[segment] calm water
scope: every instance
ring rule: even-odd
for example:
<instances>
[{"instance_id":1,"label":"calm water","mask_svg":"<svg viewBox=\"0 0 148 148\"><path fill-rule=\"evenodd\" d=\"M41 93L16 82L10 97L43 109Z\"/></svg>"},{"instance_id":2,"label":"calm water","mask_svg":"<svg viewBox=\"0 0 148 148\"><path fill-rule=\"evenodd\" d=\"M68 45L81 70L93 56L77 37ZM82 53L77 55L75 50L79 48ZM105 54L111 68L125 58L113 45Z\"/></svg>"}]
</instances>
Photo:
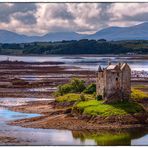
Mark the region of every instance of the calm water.
<instances>
[{"instance_id":1,"label":"calm water","mask_svg":"<svg viewBox=\"0 0 148 148\"><path fill-rule=\"evenodd\" d=\"M0 126L1 126L0 131L1 135L3 132L5 136L9 136L11 135L21 142L18 144L23 145L148 145L148 137L147 133L145 129L137 129L129 131L107 132L99 132L95 133L91 132L85 132L71 131L65 130L45 129L41 129L25 128L17 126L11 126L7 124L8 121L13 120L32 117L39 116L38 114L31 114L15 112L6 109L1 107L0 110L0 121L1 119ZM11 145L17 145L17 143L8 143ZM0 143L1 145L5 145L5 143Z\"/></svg>"},{"instance_id":2,"label":"calm water","mask_svg":"<svg viewBox=\"0 0 148 148\"><path fill-rule=\"evenodd\" d=\"M140 59L134 59L130 57L111 56L105 57L107 56L101 56L101 57L96 55L92 56L57 56L22 56L10 56L0 55L0 61L5 60L9 58L9 60L15 61L15 60L19 61L32 62L42 62L49 61L62 62L66 63L63 65L68 65L79 66L79 67L88 69L93 70L97 70L99 64L104 67L108 64L108 61L111 61L112 63L123 62L128 62L130 65L132 69L132 70L136 70L141 71L141 70L148 71L148 60Z\"/></svg>"},{"instance_id":3,"label":"calm water","mask_svg":"<svg viewBox=\"0 0 148 148\"><path fill-rule=\"evenodd\" d=\"M21 141L20 145L148 145L148 129L135 129L127 131L117 131L111 132L113 131L106 132L108 131L103 131L95 133L86 131L86 132L71 131L65 130L45 129L41 129L25 128L17 126L11 126L7 124L8 121L25 118L40 116L39 114L31 114L16 112L14 112L0 106L0 134L7 136L11 135ZM143 70L148 71L148 60L134 60L127 57L122 58L118 57L104 57L88 56L90 57L82 56L52 56L40 57L34 56L36 57L27 56L0 56L0 60L5 60L9 57L10 60L26 61L33 62L38 61L36 62L51 61L59 61L64 63L69 66L71 65L92 70L97 70L98 64L102 65L104 68L107 64L110 59L113 63L120 61L125 61L129 63L133 70ZM35 98L0 98L0 105L5 105L11 106L24 104L29 101L36 101L41 99ZM4 143L0 143L2 145L7 145ZM18 143L10 143L15 145ZM34 91L33 89L29 91ZM47 98L42 98L45 99Z\"/></svg>"},{"instance_id":4,"label":"calm water","mask_svg":"<svg viewBox=\"0 0 148 148\"><path fill-rule=\"evenodd\" d=\"M25 98L16 98L6 97L2 97L4 98L0 98L0 105L3 106L13 106L24 105L31 101L31 102L34 101L43 101L50 100L54 100L54 98L53 97L49 98L30 98L32 97L28 98L27 97Z\"/></svg>"},{"instance_id":5,"label":"calm water","mask_svg":"<svg viewBox=\"0 0 148 148\"><path fill-rule=\"evenodd\" d=\"M22 141L18 144L23 145L148 145L148 136L146 133L148 132L147 129L135 129L128 131L116 131L112 132L112 131L109 132L103 131L95 133L86 131L87 132L71 131L65 130L45 129L24 128L23 127L15 126L8 125L7 122L13 120L26 118L40 116L39 114L30 114L11 111L5 108L0 107L0 121L1 119L0 126L1 126L0 130L0 134L4 134L6 136L12 136L16 138L18 139L16 140ZM9 145L17 145L17 143L9 143ZM5 143L0 143L0 145L5 145Z\"/></svg>"}]
</instances>

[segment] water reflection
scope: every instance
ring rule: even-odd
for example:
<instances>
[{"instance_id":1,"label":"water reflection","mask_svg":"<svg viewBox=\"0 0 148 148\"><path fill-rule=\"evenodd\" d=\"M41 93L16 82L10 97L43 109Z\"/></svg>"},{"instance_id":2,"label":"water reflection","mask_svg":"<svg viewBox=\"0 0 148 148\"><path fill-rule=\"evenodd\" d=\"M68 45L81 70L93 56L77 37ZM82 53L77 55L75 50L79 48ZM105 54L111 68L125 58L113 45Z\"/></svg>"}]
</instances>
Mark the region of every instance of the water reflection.
<instances>
[{"instance_id":1,"label":"water reflection","mask_svg":"<svg viewBox=\"0 0 148 148\"><path fill-rule=\"evenodd\" d=\"M148 145L147 136L148 129L144 128L139 128L127 130L120 130L106 131L108 130L95 132L89 131L71 131L65 130L47 129L43 129L25 128L18 126L12 126L7 124L8 121L13 120L38 116L41 116L38 114L32 114L16 112L1 107L0 110L0 127L1 125L0 131L1 135L3 133L7 136L12 136L22 141L19 144L15 143L12 144L17 145L67 145L117 145ZM0 144L5 145L7 145L4 143L0 143Z\"/></svg>"},{"instance_id":2,"label":"water reflection","mask_svg":"<svg viewBox=\"0 0 148 148\"><path fill-rule=\"evenodd\" d=\"M140 143L138 143L138 140L137 141L137 144L134 139L135 139L139 139L140 137L145 136L145 135L148 131L147 129L143 129L139 128L141 129L133 129L127 130L121 131L123 130L118 131L114 130L115 131L103 131L97 132L83 131L74 131L72 132L73 136L75 139L79 139L84 143L89 139L94 141L96 145L107 146L111 146L116 145L114 146L120 145L124 146L131 145L140 145ZM144 142L143 144L141 143L141 145L146 145L148 144L148 142Z\"/></svg>"},{"instance_id":3,"label":"water reflection","mask_svg":"<svg viewBox=\"0 0 148 148\"><path fill-rule=\"evenodd\" d=\"M4 108L0 108L0 123L1 127L0 132L9 135L11 134L22 141L26 141L25 144L36 145L148 145L148 134L147 136L148 130L146 129L135 129L127 131L111 131L105 132L107 131L93 132L87 131L83 132L77 131L59 130L51 129L40 129L26 128L14 126L6 125L6 121L25 118L30 117L39 116L36 114L25 114L17 112L13 112ZM121 61L125 61L129 63L133 70L148 70L148 61L144 60L139 60L131 59L128 57L108 57L86 56L48 56L44 57L38 56L33 57L29 56L10 56L9 60L14 60L30 62L36 62L55 61L64 62L66 65L79 66L82 68L91 69L97 69L99 64L104 67L108 64L108 60L110 60L114 63ZM4 106L22 105L29 101L35 101L46 100L46 98L0 98L0 104ZM39 78L34 78L34 76L29 76L23 78L28 80L41 79L45 77ZM6 60L8 56L0 56L0 60ZM39 89L43 92L42 87L38 89L30 89L30 91L39 91ZM47 87L45 90L49 91ZM53 77L52 75L48 77ZM19 144L24 144L23 142Z\"/></svg>"}]
</instances>

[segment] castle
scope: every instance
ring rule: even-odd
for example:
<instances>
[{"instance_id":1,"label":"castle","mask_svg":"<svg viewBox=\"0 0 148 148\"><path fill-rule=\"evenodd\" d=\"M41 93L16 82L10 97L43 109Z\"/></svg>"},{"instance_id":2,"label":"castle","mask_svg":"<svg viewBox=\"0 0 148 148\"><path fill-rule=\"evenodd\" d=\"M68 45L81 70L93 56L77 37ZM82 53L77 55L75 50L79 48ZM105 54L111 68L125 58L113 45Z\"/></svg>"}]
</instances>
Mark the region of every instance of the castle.
<instances>
[{"instance_id":1,"label":"castle","mask_svg":"<svg viewBox=\"0 0 148 148\"><path fill-rule=\"evenodd\" d=\"M124 64L119 63L115 65L114 65L110 63L109 64L106 68L102 69L101 66L99 66L97 74L97 78L96 87L97 96L98 96L102 97L105 101L107 103L122 101L127 100L130 98L131 90L131 70L128 64L126 63L122 63Z\"/></svg>"}]
</instances>

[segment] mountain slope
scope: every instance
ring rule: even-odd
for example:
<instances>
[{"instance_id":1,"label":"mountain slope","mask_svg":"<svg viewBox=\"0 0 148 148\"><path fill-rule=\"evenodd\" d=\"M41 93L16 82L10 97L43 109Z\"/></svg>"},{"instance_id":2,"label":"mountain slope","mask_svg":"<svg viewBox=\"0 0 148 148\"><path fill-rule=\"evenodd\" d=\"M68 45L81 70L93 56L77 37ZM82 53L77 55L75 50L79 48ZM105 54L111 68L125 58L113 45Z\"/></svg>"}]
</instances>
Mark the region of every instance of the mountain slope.
<instances>
[{"instance_id":1,"label":"mountain slope","mask_svg":"<svg viewBox=\"0 0 148 148\"><path fill-rule=\"evenodd\" d=\"M20 35L16 33L4 30L0 30L0 42L3 43L14 43L12 42L16 43L14 42L19 43L20 40L25 42L27 40L27 36L23 35Z\"/></svg>"},{"instance_id":2,"label":"mountain slope","mask_svg":"<svg viewBox=\"0 0 148 148\"><path fill-rule=\"evenodd\" d=\"M25 43L39 41L39 42L42 41L42 42L47 41L54 41L71 40L90 39L94 39L99 40L97 39L115 40L148 40L148 22L129 27L109 27L101 30L93 34L89 35L84 35L73 32L59 32L49 33L45 35L41 36L30 36L22 35L12 32L4 30L0 30L0 43Z\"/></svg>"},{"instance_id":3,"label":"mountain slope","mask_svg":"<svg viewBox=\"0 0 148 148\"><path fill-rule=\"evenodd\" d=\"M41 37L41 40L44 41L55 41L70 40L78 40L82 38L83 38L84 35L79 34L74 32L56 32L54 33L49 33Z\"/></svg>"},{"instance_id":4,"label":"mountain slope","mask_svg":"<svg viewBox=\"0 0 148 148\"><path fill-rule=\"evenodd\" d=\"M99 39L103 38L109 40L147 40L148 38L148 23L142 23L142 24L129 27L110 27L97 32L95 34L87 36L88 39Z\"/></svg>"},{"instance_id":5,"label":"mountain slope","mask_svg":"<svg viewBox=\"0 0 148 148\"><path fill-rule=\"evenodd\" d=\"M83 38L84 35L79 34L74 32L61 32L49 33L43 36L31 36L21 35L10 31L4 30L0 30L0 43L20 43L40 41L55 41L70 40L78 40L82 38Z\"/></svg>"}]
</instances>

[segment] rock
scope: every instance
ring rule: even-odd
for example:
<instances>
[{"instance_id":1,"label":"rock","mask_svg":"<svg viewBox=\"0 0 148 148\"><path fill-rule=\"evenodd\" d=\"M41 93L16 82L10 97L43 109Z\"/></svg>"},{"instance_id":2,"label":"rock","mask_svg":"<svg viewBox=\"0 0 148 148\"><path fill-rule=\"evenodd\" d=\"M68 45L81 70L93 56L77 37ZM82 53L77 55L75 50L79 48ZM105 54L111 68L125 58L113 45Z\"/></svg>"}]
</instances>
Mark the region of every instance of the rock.
<instances>
[{"instance_id":1,"label":"rock","mask_svg":"<svg viewBox=\"0 0 148 148\"><path fill-rule=\"evenodd\" d=\"M68 114L71 113L72 110L73 109L69 108L65 110L64 113L64 114Z\"/></svg>"}]
</instances>

